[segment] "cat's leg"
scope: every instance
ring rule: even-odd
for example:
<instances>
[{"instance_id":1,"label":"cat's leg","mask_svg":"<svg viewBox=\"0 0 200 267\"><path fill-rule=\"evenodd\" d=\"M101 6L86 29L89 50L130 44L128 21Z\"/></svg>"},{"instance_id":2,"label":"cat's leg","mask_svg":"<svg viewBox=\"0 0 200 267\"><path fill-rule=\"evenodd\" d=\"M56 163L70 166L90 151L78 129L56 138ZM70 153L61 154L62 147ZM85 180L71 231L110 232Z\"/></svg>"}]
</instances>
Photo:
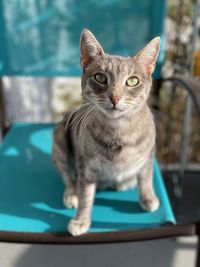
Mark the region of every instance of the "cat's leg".
<instances>
[{"instance_id":1,"label":"cat's leg","mask_svg":"<svg viewBox=\"0 0 200 267\"><path fill-rule=\"evenodd\" d=\"M63 196L63 201L64 205L68 208L77 208L78 206L78 198L75 185L71 182L71 180L68 175L63 175L64 181L66 181L65 184L66 184L66 188Z\"/></svg>"},{"instance_id":2,"label":"cat's leg","mask_svg":"<svg viewBox=\"0 0 200 267\"><path fill-rule=\"evenodd\" d=\"M63 201L64 205L68 208L77 208L78 206L78 198L76 190L76 186L75 183L70 176L70 174L66 167L67 162L59 160L59 158L56 158L54 155L54 162L63 179L63 181L65 185L65 190L63 196Z\"/></svg>"},{"instance_id":3,"label":"cat's leg","mask_svg":"<svg viewBox=\"0 0 200 267\"><path fill-rule=\"evenodd\" d=\"M82 177L82 178L78 179L77 187L78 191L78 207L76 216L69 222L68 227L68 231L74 236L80 235L87 232L91 224L91 212L94 200L96 188L96 184L95 182L91 182L85 181Z\"/></svg>"},{"instance_id":4,"label":"cat's leg","mask_svg":"<svg viewBox=\"0 0 200 267\"><path fill-rule=\"evenodd\" d=\"M73 168L72 163L70 166L69 161L70 153L68 153L67 145L66 140L66 135L67 133L65 129L65 125L61 122L56 128L54 132L54 139L52 157L54 163L61 175L63 179L65 186L65 191L63 197L63 201L64 205L68 208L77 208L78 204L78 199L76 191L75 178L75 171Z\"/></svg>"},{"instance_id":5,"label":"cat's leg","mask_svg":"<svg viewBox=\"0 0 200 267\"><path fill-rule=\"evenodd\" d=\"M159 201L159 200L155 194L153 186L153 163L151 158L142 169L138 175L138 182L140 198L140 204L143 209L147 211L151 211L152 212L158 209L160 204Z\"/></svg>"},{"instance_id":6,"label":"cat's leg","mask_svg":"<svg viewBox=\"0 0 200 267\"><path fill-rule=\"evenodd\" d=\"M54 141L52 157L54 163L56 167L60 173L63 179L63 181L65 185L65 191L63 197L63 201L64 205L68 208L77 208L78 206L78 199L77 195L75 182L70 175L70 173L67 169L67 165L68 167L66 156L57 144Z\"/></svg>"}]
</instances>

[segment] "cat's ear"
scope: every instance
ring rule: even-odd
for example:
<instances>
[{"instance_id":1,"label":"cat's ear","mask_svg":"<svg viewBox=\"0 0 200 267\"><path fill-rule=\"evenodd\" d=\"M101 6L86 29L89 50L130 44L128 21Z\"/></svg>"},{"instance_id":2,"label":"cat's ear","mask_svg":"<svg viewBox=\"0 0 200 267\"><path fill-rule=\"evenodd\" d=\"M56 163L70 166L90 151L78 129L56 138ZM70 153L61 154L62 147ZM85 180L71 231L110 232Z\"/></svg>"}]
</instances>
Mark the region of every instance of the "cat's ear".
<instances>
[{"instance_id":1,"label":"cat's ear","mask_svg":"<svg viewBox=\"0 0 200 267\"><path fill-rule=\"evenodd\" d=\"M82 67L85 68L95 59L102 56L104 53L103 49L102 48L99 43L94 36L89 30L85 29L82 32L81 36L80 45L80 62Z\"/></svg>"},{"instance_id":2,"label":"cat's ear","mask_svg":"<svg viewBox=\"0 0 200 267\"><path fill-rule=\"evenodd\" d=\"M137 61L138 61L142 68L150 75L152 74L155 68L157 58L159 53L160 43L160 37L156 37L145 46L136 56Z\"/></svg>"}]
</instances>

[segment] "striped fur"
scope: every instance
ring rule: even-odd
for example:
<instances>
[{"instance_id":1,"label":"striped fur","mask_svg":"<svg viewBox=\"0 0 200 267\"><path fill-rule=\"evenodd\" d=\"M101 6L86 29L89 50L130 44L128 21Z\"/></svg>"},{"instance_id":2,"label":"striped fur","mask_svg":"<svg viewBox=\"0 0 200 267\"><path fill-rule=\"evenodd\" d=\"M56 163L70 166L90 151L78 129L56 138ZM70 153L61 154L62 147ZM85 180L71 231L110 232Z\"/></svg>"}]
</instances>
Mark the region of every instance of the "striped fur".
<instances>
[{"instance_id":1,"label":"striped fur","mask_svg":"<svg viewBox=\"0 0 200 267\"><path fill-rule=\"evenodd\" d=\"M140 204L145 210L152 211L156 210L159 205L159 201L155 195L152 183L152 161L154 153L155 139L155 129L152 115L146 103L151 87L151 74L154 68L159 48L159 39L157 38L151 42L138 54L134 57L125 58L118 56L112 56L105 54L103 50L91 32L84 30L81 39L81 63L83 68L82 83L82 105L77 109L67 113L63 121L58 124L54 132L53 159L63 178L66 188L64 195L64 203L69 208L77 208L77 213L74 219L71 220L68 226L69 232L73 235L79 235L86 232L90 226L91 220L91 211L94 199L96 189L101 188L114 188L118 190L124 190L129 187L134 185L137 180L140 191ZM132 76L136 76L139 80L139 84L131 89L126 83L127 79ZM101 73L106 76L107 81L104 85L95 80L95 73ZM118 102L114 104L111 100L113 96L117 96Z\"/></svg>"}]
</instances>

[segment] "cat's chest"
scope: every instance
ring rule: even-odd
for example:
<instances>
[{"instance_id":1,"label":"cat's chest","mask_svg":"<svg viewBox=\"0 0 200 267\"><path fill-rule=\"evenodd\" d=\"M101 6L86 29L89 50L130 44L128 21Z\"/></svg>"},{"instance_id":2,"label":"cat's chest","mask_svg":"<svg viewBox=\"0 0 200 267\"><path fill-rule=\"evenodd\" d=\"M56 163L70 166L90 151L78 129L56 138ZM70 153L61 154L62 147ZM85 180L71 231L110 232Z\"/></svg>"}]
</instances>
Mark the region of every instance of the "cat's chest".
<instances>
[{"instance_id":1,"label":"cat's chest","mask_svg":"<svg viewBox=\"0 0 200 267\"><path fill-rule=\"evenodd\" d=\"M119 182L123 180L133 176L138 173L141 168L145 163L147 159L149 152L138 148L134 141L129 140L125 140L117 138L113 138L112 141L108 142L103 145L99 146L95 145L93 152L95 152L90 159L90 165L91 169L95 169L95 175L98 180L109 180Z\"/></svg>"},{"instance_id":2,"label":"cat's chest","mask_svg":"<svg viewBox=\"0 0 200 267\"><path fill-rule=\"evenodd\" d=\"M141 158L134 155L130 158L132 159L125 159L118 162L116 161L112 161L106 160L102 158L96 158L92 159L90 163L91 169L95 170L95 178L99 181L105 181L120 182L127 179L135 176L141 169L147 160L147 156L142 156Z\"/></svg>"},{"instance_id":3,"label":"cat's chest","mask_svg":"<svg viewBox=\"0 0 200 267\"><path fill-rule=\"evenodd\" d=\"M128 178L135 175L140 170L147 160L154 144L154 138L151 137L151 135L147 135L145 131L135 131L134 129L131 131L115 132L108 128L104 128L92 127L88 132L86 137L84 141L83 153L83 157L88 159L87 164L91 169L95 170L95 176L99 179L106 179L118 181Z\"/></svg>"}]
</instances>

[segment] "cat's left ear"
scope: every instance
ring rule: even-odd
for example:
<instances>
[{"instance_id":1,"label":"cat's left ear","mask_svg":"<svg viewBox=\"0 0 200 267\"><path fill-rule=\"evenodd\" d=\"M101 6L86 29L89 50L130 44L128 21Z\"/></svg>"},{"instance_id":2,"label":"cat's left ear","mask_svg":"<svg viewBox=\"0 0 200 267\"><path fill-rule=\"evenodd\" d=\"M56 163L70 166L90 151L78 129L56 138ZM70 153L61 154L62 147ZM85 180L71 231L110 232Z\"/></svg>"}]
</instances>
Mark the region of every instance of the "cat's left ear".
<instances>
[{"instance_id":1,"label":"cat's left ear","mask_svg":"<svg viewBox=\"0 0 200 267\"><path fill-rule=\"evenodd\" d=\"M159 53L160 45L160 37L156 37L145 46L136 56L137 61L138 61L142 68L144 68L145 72L146 72L150 75L152 74L155 68L157 58Z\"/></svg>"},{"instance_id":2,"label":"cat's left ear","mask_svg":"<svg viewBox=\"0 0 200 267\"><path fill-rule=\"evenodd\" d=\"M81 36L80 45L80 62L82 67L85 68L94 60L97 59L103 55L104 53L103 49L98 42L95 37L89 30L85 29L82 32Z\"/></svg>"}]
</instances>

